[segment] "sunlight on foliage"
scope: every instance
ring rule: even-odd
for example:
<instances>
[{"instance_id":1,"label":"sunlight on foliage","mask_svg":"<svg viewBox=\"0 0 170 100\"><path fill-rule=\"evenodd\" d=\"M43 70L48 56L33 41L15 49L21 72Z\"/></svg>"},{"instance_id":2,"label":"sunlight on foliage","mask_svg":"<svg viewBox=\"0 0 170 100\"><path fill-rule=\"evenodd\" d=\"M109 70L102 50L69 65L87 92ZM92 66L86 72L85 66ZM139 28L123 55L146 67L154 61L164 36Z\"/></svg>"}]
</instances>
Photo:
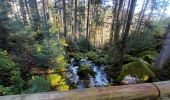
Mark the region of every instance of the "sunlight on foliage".
<instances>
[{"instance_id":1,"label":"sunlight on foliage","mask_svg":"<svg viewBox=\"0 0 170 100\"><path fill-rule=\"evenodd\" d=\"M61 80L61 76L57 74L53 74L48 76L48 80L49 80L52 86L60 85L59 84L59 83Z\"/></svg>"},{"instance_id":2,"label":"sunlight on foliage","mask_svg":"<svg viewBox=\"0 0 170 100\"><path fill-rule=\"evenodd\" d=\"M47 79L49 80L52 87L56 87L54 88L61 91L64 91L69 90L69 86L67 85L66 80L62 78L59 74L50 74L52 75L48 75Z\"/></svg>"}]
</instances>

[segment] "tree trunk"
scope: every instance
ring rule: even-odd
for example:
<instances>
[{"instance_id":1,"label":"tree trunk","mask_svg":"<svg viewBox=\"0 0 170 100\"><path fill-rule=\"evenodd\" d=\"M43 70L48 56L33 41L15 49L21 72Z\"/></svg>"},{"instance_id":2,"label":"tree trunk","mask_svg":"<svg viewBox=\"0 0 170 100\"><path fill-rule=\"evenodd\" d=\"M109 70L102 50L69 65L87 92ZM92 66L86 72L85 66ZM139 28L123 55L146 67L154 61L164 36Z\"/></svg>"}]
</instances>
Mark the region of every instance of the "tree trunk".
<instances>
[{"instance_id":1,"label":"tree trunk","mask_svg":"<svg viewBox=\"0 0 170 100\"><path fill-rule=\"evenodd\" d=\"M66 13L66 5L65 0L62 0L63 6L63 18L64 30L64 37L66 37L67 33L67 26L66 23L67 25L66 16L67 16Z\"/></svg>"},{"instance_id":2,"label":"tree trunk","mask_svg":"<svg viewBox=\"0 0 170 100\"><path fill-rule=\"evenodd\" d=\"M140 15L138 24L136 30L136 34L138 35L139 34L142 23L143 19L145 15L144 14L148 5L150 0L146 0L146 3L144 4L144 8L142 8L141 15Z\"/></svg>"},{"instance_id":3,"label":"tree trunk","mask_svg":"<svg viewBox=\"0 0 170 100\"><path fill-rule=\"evenodd\" d=\"M89 38L89 21L90 9L90 0L88 0L87 15L87 19L86 26L86 38Z\"/></svg>"},{"instance_id":4,"label":"tree trunk","mask_svg":"<svg viewBox=\"0 0 170 100\"><path fill-rule=\"evenodd\" d=\"M74 4L75 2L74 11L74 39L78 38L77 37L77 0L75 0Z\"/></svg>"},{"instance_id":5,"label":"tree trunk","mask_svg":"<svg viewBox=\"0 0 170 100\"><path fill-rule=\"evenodd\" d=\"M119 39L119 35L121 27L121 21L122 23L121 19L121 15L120 17L122 11L123 1L125 0L119 0L119 4L117 13L116 22L116 26L114 36L114 42L116 43Z\"/></svg>"},{"instance_id":6,"label":"tree trunk","mask_svg":"<svg viewBox=\"0 0 170 100\"><path fill-rule=\"evenodd\" d=\"M40 20L38 8L37 1L35 0L29 0L29 5L31 13L32 21L34 25L33 24L33 28L35 32L39 30L40 26Z\"/></svg>"},{"instance_id":7,"label":"tree trunk","mask_svg":"<svg viewBox=\"0 0 170 100\"><path fill-rule=\"evenodd\" d=\"M110 43L114 42L113 41L113 37L115 25L115 22L117 10L118 1L115 1L114 8L112 11L112 21L110 35ZM114 2L114 1L113 0L113 2Z\"/></svg>"},{"instance_id":8,"label":"tree trunk","mask_svg":"<svg viewBox=\"0 0 170 100\"><path fill-rule=\"evenodd\" d=\"M164 64L170 57L170 23L169 23L166 33L167 36L166 37L165 42L162 49L160 54L155 64L155 68L160 69L162 68Z\"/></svg>"},{"instance_id":9,"label":"tree trunk","mask_svg":"<svg viewBox=\"0 0 170 100\"><path fill-rule=\"evenodd\" d=\"M126 28L122 38L122 44L120 50L120 60L118 66L119 67L118 70L120 71L122 67L123 61L124 59L123 58L125 51L126 43L129 32L133 17L136 5L137 0L132 0L130 7L130 8L127 21Z\"/></svg>"},{"instance_id":10,"label":"tree trunk","mask_svg":"<svg viewBox=\"0 0 170 100\"><path fill-rule=\"evenodd\" d=\"M19 0L20 10L23 22L25 23L23 24L27 24L28 23L26 13L25 6L25 2L23 0Z\"/></svg>"}]
</instances>

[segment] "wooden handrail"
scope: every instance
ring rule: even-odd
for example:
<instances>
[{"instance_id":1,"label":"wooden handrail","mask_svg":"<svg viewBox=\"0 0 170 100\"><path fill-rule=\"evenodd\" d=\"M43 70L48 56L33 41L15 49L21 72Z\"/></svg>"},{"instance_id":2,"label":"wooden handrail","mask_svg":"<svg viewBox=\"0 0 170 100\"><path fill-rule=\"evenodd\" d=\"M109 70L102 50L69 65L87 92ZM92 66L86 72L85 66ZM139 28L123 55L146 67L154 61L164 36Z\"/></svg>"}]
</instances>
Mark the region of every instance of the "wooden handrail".
<instances>
[{"instance_id":1,"label":"wooden handrail","mask_svg":"<svg viewBox=\"0 0 170 100\"><path fill-rule=\"evenodd\" d=\"M13 95L7 96L0 96L0 100L120 100L137 99L146 98L159 97L170 96L170 81L162 81L164 82L149 83L139 84L125 85L115 86L105 87L95 88L91 88L80 90L72 90L64 92L49 92L30 94Z\"/></svg>"}]
</instances>

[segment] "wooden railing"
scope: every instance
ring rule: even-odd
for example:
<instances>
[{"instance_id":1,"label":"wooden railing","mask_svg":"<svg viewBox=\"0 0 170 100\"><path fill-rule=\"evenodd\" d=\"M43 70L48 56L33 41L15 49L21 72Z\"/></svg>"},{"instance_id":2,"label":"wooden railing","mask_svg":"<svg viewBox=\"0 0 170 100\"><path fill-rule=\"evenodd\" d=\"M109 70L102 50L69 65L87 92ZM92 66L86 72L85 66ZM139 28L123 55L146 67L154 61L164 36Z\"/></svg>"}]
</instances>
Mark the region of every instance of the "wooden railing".
<instances>
[{"instance_id":1,"label":"wooden railing","mask_svg":"<svg viewBox=\"0 0 170 100\"><path fill-rule=\"evenodd\" d=\"M49 92L30 94L15 95L7 96L0 96L0 100L122 100L137 99L137 100L145 98L153 98L166 97L170 96L170 81L165 81L161 82L152 83L136 84L128 85L112 86L108 87L92 88L80 90L72 90L64 92Z\"/></svg>"}]
</instances>

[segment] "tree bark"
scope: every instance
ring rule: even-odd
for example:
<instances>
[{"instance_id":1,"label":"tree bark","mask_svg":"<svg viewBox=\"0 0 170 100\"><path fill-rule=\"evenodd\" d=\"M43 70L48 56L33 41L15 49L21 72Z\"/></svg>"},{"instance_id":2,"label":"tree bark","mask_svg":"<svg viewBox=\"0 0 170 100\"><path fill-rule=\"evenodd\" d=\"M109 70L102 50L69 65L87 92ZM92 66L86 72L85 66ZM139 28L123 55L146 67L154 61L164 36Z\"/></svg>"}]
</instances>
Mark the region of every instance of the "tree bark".
<instances>
[{"instance_id":1,"label":"tree bark","mask_svg":"<svg viewBox=\"0 0 170 100\"><path fill-rule=\"evenodd\" d=\"M66 13L66 5L65 0L62 0L63 6L63 18L64 30L64 37L66 37L67 33L67 26L66 23L67 25L66 16L67 16Z\"/></svg>"},{"instance_id":2,"label":"tree bark","mask_svg":"<svg viewBox=\"0 0 170 100\"><path fill-rule=\"evenodd\" d=\"M167 28L166 35L166 37L165 42L162 49L160 54L155 64L155 68L159 69L163 68L164 63L170 58L170 22Z\"/></svg>"},{"instance_id":3,"label":"tree bark","mask_svg":"<svg viewBox=\"0 0 170 100\"><path fill-rule=\"evenodd\" d=\"M123 2L125 0L119 0L119 4L117 13L116 22L116 26L114 36L114 42L117 42L119 40L119 36L121 27L121 21L122 23L121 19L121 15L120 17L122 11L120 10L122 10Z\"/></svg>"},{"instance_id":4,"label":"tree bark","mask_svg":"<svg viewBox=\"0 0 170 100\"><path fill-rule=\"evenodd\" d=\"M28 23L26 13L25 6L25 2L22 0L19 1L21 16L22 16L22 19L25 25L26 24Z\"/></svg>"},{"instance_id":5,"label":"tree bark","mask_svg":"<svg viewBox=\"0 0 170 100\"><path fill-rule=\"evenodd\" d=\"M125 51L126 44L127 38L128 37L130 28L132 21L135 9L137 0L132 0L130 7L130 8L127 21L126 28L122 38L122 44L120 50L120 60L118 66L119 67L118 70L120 71L122 67L123 61L124 59L123 58Z\"/></svg>"},{"instance_id":6,"label":"tree bark","mask_svg":"<svg viewBox=\"0 0 170 100\"><path fill-rule=\"evenodd\" d=\"M77 37L77 0L75 0L74 4L75 2L74 6L75 4L74 9L74 39L78 38Z\"/></svg>"}]
</instances>

